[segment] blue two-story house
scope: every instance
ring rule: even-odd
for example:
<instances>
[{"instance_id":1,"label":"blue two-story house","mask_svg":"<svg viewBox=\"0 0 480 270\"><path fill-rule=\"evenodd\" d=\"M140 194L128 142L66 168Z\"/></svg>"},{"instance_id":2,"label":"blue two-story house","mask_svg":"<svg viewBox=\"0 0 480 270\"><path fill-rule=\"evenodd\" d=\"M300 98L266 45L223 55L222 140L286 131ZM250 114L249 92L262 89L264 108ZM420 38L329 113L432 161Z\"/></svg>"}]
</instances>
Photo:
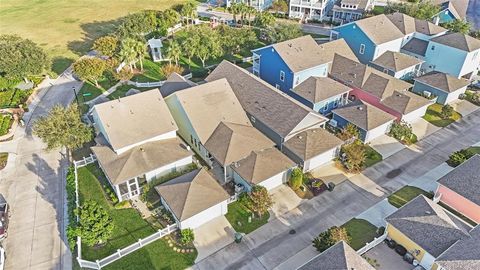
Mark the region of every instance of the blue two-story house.
<instances>
[{"instance_id":1,"label":"blue two-story house","mask_svg":"<svg viewBox=\"0 0 480 270\"><path fill-rule=\"evenodd\" d=\"M328 77L310 77L294 88L290 95L307 106L324 115L330 114L332 110L346 104L348 100L348 95L351 88Z\"/></svg>"},{"instance_id":2,"label":"blue two-story house","mask_svg":"<svg viewBox=\"0 0 480 270\"><path fill-rule=\"evenodd\" d=\"M327 77L335 53L357 60L355 56L343 39L318 45L310 35L306 35L298 38L266 46L252 51L253 55L253 74L280 90L287 93L295 87L307 79L312 76L323 77Z\"/></svg>"}]
</instances>

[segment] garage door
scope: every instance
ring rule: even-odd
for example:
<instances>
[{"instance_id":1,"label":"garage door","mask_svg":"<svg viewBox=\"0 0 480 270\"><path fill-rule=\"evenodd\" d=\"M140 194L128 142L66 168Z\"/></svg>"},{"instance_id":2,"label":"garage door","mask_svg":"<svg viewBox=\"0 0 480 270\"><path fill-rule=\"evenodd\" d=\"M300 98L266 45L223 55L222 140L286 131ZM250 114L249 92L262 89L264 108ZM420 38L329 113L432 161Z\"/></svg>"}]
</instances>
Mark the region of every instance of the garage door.
<instances>
[{"instance_id":1,"label":"garage door","mask_svg":"<svg viewBox=\"0 0 480 270\"><path fill-rule=\"evenodd\" d=\"M258 185L260 185L264 187L269 191L281 185L286 182L287 178L287 172L289 171L284 171L286 172L283 172L274 176L263 181Z\"/></svg>"},{"instance_id":2,"label":"garage door","mask_svg":"<svg viewBox=\"0 0 480 270\"><path fill-rule=\"evenodd\" d=\"M402 119L408 123L412 123L416 121L424 116L428 107L430 104L427 105L421 108L411 112L403 116Z\"/></svg>"},{"instance_id":3,"label":"garage door","mask_svg":"<svg viewBox=\"0 0 480 270\"><path fill-rule=\"evenodd\" d=\"M225 202L220 203L201 212L181 222L181 229L192 228L192 229L197 228L202 225L210 221L215 218L219 217L227 213L227 201L223 201Z\"/></svg>"},{"instance_id":4,"label":"garage door","mask_svg":"<svg viewBox=\"0 0 480 270\"><path fill-rule=\"evenodd\" d=\"M336 152L336 148L334 148L313 158L305 162L304 167L304 171L310 171L318 167L326 164L330 162L334 159Z\"/></svg>"},{"instance_id":5,"label":"garage door","mask_svg":"<svg viewBox=\"0 0 480 270\"><path fill-rule=\"evenodd\" d=\"M448 104L456 100L458 100L460 95L464 93L465 93L466 89L467 88L463 88L448 94L446 101L447 105Z\"/></svg>"},{"instance_id":6,"label":"garage door","mask_svg":"<svg viewBox=\"0 0 480 270\"><path fill-rule=\"evenodd\" d=\"M388 132L393 121L390 121L386 123L373 129L368 131L365 139L365 143L367 143L378 137L388 133Z\"/></svg>"}]
</instances>

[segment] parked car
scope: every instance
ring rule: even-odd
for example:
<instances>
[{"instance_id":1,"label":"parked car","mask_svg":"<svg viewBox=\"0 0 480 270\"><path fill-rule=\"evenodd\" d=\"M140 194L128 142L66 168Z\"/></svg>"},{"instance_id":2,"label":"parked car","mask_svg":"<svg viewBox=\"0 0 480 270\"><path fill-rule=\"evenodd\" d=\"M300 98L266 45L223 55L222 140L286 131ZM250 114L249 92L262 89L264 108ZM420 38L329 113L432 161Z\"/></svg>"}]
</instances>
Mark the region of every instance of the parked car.
<instances>
[{"instance_id":1,"label":"parked car","mask_svg":"<svg viewBox=\"0 0 480 270\"><path fill-rule=\"evenodd\" d=\"M399 245L398 244L395 248L395 250L399 255L404 256L407 252L407 251L403 246Z\"/></svg>"},{"instance_id":2,"label":"parked car","mask_svg":"<svg viewBox=\"0 0 480 270\"><path fill-rule=\"evenodd\" d=\"M7 234L8 223L9 215L9 209L8 204L6 200L2 194L0 194L0 240L6 238Z\"/></svg>"},{"instance_id":3,"label":"parked car","mask_svg":"<svg viewBox=\"0 0 480 270\"><path fill-rule=\"evenodd\" d=\"M396 247L396 245L397 245L395 241L390 239L386 239L384 240L388 247L392 248L392 249Z\"/></svg>"}]
</instances>

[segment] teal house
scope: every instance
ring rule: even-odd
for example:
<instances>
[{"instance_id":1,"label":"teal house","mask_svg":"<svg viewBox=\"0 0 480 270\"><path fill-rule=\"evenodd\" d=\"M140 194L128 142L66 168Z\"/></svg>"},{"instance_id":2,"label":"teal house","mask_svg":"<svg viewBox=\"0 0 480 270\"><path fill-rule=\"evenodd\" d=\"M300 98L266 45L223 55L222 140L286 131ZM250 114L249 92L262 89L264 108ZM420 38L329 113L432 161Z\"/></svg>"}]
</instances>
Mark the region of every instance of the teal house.
<instances>
[{"instance_id":1,"label":"teal house","mask_svg":"<svg viewBox=\"0 0 480 270\"><path fill-rule=\"evenodd\" d=\"M436 102L440 104L448 104L458 99L461 95L465 93L467 87L470 83L468 80L461 78L460 79L444 73L438 72L432 72L424 75L415 79L414 85L412 91L419 94L426 96L433 97L437 97Z\"/></svg>"}]
</instances>

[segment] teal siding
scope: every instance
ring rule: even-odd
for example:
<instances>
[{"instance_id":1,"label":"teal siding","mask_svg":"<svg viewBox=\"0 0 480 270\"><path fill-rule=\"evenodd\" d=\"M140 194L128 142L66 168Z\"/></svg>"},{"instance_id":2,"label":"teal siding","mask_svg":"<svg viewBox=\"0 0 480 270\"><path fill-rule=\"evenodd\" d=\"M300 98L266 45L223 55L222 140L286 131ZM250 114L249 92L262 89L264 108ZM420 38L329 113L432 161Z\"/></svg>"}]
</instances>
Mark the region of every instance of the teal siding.
<instances>
[{"instance_id":1,"label":"teal siding","mask_svg":"<svg viewBox=\"0 0 480 270\"><path fill-rule=\"evenodd\" d=\"M423 94L424 90L429 92L433 94L431 95L437 96L437 98L436 102L440 104L445 104L448 96L448 93L445 92L431 86L422 83L417 81L415 81L413 86L412 91L419 94Z\"/></svg>"}]
</instances>

